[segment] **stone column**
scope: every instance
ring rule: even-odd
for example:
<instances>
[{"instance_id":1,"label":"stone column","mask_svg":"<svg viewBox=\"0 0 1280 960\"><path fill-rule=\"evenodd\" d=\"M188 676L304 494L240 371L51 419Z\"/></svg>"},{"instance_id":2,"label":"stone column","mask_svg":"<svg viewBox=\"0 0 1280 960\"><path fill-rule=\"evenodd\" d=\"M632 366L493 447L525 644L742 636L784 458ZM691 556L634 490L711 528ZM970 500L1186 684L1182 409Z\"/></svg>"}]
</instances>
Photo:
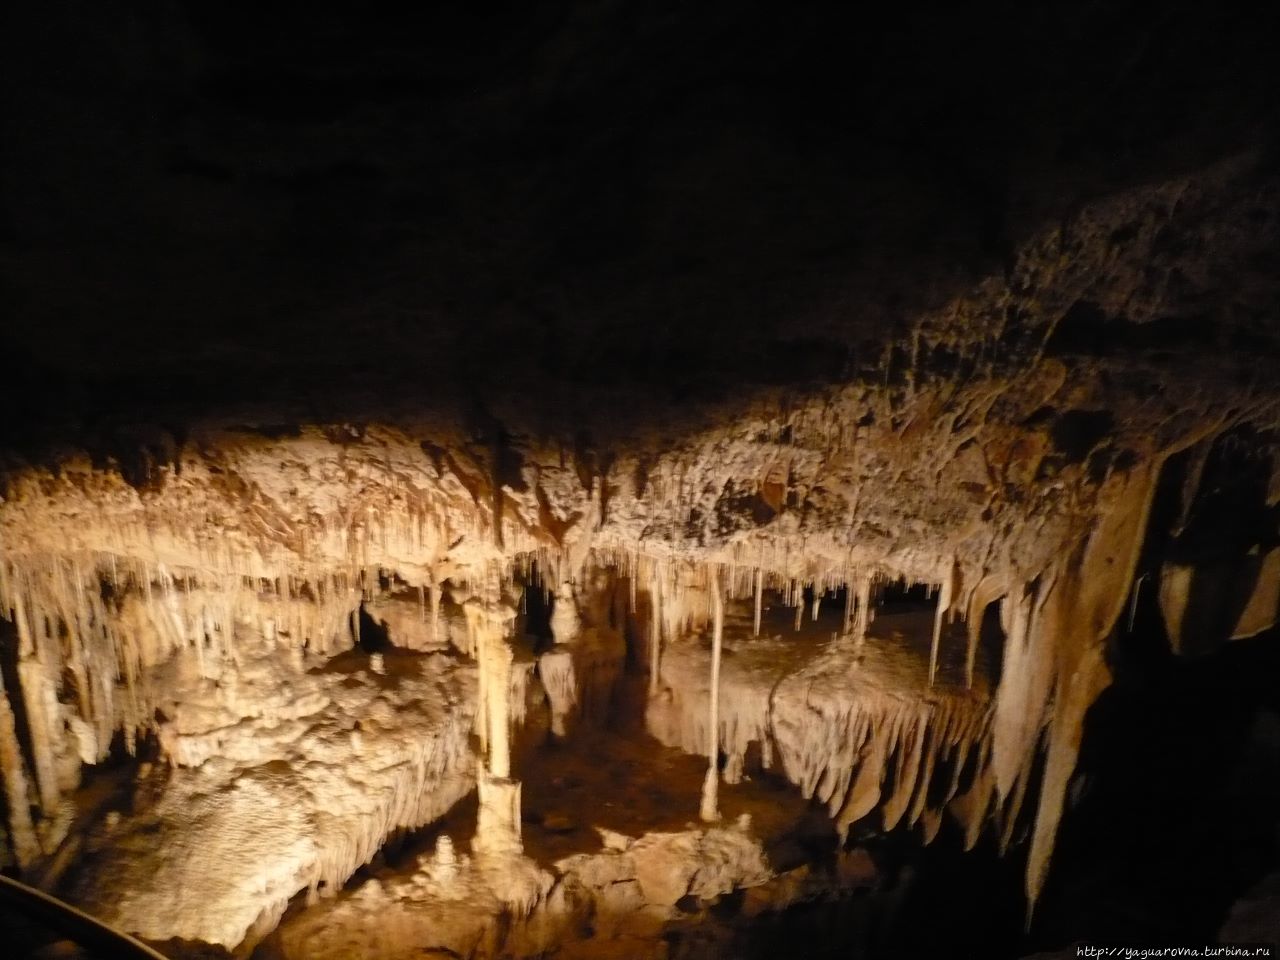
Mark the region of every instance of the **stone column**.
<instances>
[{"instance_id":1,"label":"stone column","mask_svg":"<svg viewBox=\"0 0 1280 960\"><path fill-rule=\"evenodd\" d=\"M465 610L476 645L475 652L480 674L480 713L486 754L477 778L479 806L473 850L484 853L519 853L521 849L520 823L521 785L511 778L510 698L511 694L511 671L514 653L506 637L515 618L515 608L506 603L485 603L473 598L466 603Z\"/></svg>"},{"instance_id":2,"label":"stone column","mask_svg":"<svg viewBox=\"0 0 1280 960\"><path fill-rule=\"evenodd\" d=\"M702 819L709 822L719 820L718 801L719 772L718 767L719 743L719 687L724 613L719 568L713 572L710 585L713 617L713 638L709 696L708 769L704 781L700 813Z\"/></svg>"}]
</instances>

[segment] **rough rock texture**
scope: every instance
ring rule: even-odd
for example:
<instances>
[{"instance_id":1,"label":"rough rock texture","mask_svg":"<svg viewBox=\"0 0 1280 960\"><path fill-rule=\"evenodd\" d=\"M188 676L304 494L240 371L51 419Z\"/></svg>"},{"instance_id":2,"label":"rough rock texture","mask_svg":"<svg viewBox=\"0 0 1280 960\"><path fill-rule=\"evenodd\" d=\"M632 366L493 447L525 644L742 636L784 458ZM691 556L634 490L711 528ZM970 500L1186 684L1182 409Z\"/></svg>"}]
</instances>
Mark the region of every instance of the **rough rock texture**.
<instances>
[{"instance_id":1,"label":"rough rock texture","mask_svg":"<svg viewBox=\"0 0 1280 960\"><path fill-rule=\"evenodd\" d=\"M769 637L745 637L751 621L744 616L731 618L721 685L720 743L728 779L742 777L744 758L755 743L765 767L773 767L827 807L840 833L871 812L880 810L886 830L902 821L913 826L923 818L926 841L937 832L943 810L960 793L990 790L990 699L984 684L966 691L960 669L946 686L928 687L926 655L917 646L928 629L919 616L897 614L879 617L873 635L859 648L851 638L823 640L812 630L796 636L789 629ZM699 644L687 642L668 647L661 660L661 693L648 703L648 728L660 741L694 752L707 743L708 652ZM957 804L953 811L970 837L976 838L988 811L985 795L979 803ZM903 630L913 633L917 648L913 650ZM1006 816L1015 820L1017 804Z\"/></svg>"},{"instance_id":2,"label":"rough rock texture","mask_svg":"<svg viewBox=\"0 0 1280 960\"><path fill-rule=\"evenodd\" d=\"M137 872L125 890L88 882L83 897L136 931L236 945L265 933L299 889L343 883L392 831L434 818L479 779L478 855L517 857L521 842L520 723L541 688L553 737L610 714L617 676L649 669L649 721L664 740L710 758L703 813L716 817L719 781L739 779L754 741L806 792L824 800L842 833L866 814L936 830L944 808L974 837L989 823L1010 844L1025 800L1035 801L1025 890L1032 904L1042 890L1089 707L1110 679L1110 642L1143 593L1157 592L1172 647L1187 656L1270 629L1280 604L1280 396L1276 384L1280 203L1264 31L1215 8L1186 17L1057 5L1000 15L1008 39L965 10L928 16L908 33L909 58L867 22L699 8L642 15L626 4L532 4L504 30L462 14L428 12L348 34L324 13L241 29L232 16L171 3L117 22L107 13L55 11L2 59L25 79L6 114L5 190L2 279L12 297L0 503L0 754L8 854L26 868L56 856L71 827L81 769L156 737L157 757L177 767L154 811L168 847L210 843L238 865L249 835L271 835L257 899L196 912L180 891L182 867L149 872L129 824L101 850ZM897 654L873 630L881 595L897 583L930 591L934 609ZM834 602L821 644L755 637L766 601L811 624ZM722 662L696 640L726 609L732 620ZM354 645L371 656L359 683L337 679ZM271 809L282 778L315 805ZM999 659L978 654L993 617L1001 632ZM287 52L272 47L273 27L288 27ZM360 788L333 785L359 769Z\"/></svg>"},{"instance_id":3,"label":"rough rock texture","mask_svg":"<svg viewBox=\"0 0 1280 960\"><path fill-rule=\"evenodd\" d=\"M235 660L201 674L194 653L186 650L150 675L161 753L175 768L144 810L97 837L77 882L77 900L116 925L156 941L176 938L235 947L273 930L290 899L300 890L337 889L394 834L435 821L474 786L474 758L467 739L475 700L471 670L448 658L396 654L387 659L384 673L372 676L349 658L308 664L294 651L268 646L242 649Z\"/></svg>"},{"instance_id":4,"label":"rough rock texture","mask_svg":"<svg viewBox=\"0 0 1280 960\"><path fill-rule=\"evenodd\" d=\"M1271 386L1247 375L1249 358L1234 354L1169 358L1159 378L1144 372L1142 351L1089 357L1087 379L1072 352L1099 318L1080 298L1104 300L1112 284L1131 289L1125 252L1148 245L1169 220L1193 215L1207 184L1195 180L1136 191L1095 205L1025 250L1008 282L988 282L939 313L921 317L906 352L886 353L882 380L720 403L664 443L642 433L590 450L540 439L511 411L481 439L444 415L395 426L351 423L267 436L264 430L204 428L137 470L68 453L53 467L11 468L0 514L0 595L18 630L18 671L31 738L34 783L44 817L53 817L67 784L57 771L67 755L97 759L118 726L132 732L151 725L154 700L139 677L177 651L191 651L207 674L238 658L233 623L247 617L261 634L292 648L329 653L346 645L359 601L392 581L421 592L419 616L429 624L445 600L469 610L458 646L481 657L508 629L487 610L536 565L550 583L586 583L588 569L612 568L643 596L657 642L708 621L714 568L734 598L782 588L800 613L799 584L851 594L848 628L855 643L867 626L874 583L900 578L939 589L938 623L956 614L976 628L987 605L999 598L1007 641L989 736L995 805L1018 804L1043 739L1048 751L1028 883L1032 900L1040 889L1085 710L1105 681L1104 643L1125 605L1162 463L1232 432L1272 464L1277 402ZM839 817L846 825L875 800L857 784L859 796ZM1123 227L1137 232L1122 249L1102 240ZM507 722L485 720L481 729L499 737ZM1238 163L1212 175L1220 183L1243 169ZM1167 388L1170 364L1186 378Z\"/></svg>"},{"instance_id":5,"label":"rough rock texture","mask_svg":"<svg viewBox=\"0 0 1280 960\"><path fill-rule=\"evenodd\" d=\"M667 955L671 933L689 926L723 897L738 891L753 897L747 912L756 914L872 885L876 873L864 853L841 855L839 867L825 878L803 867L779 873L769 867L759 840L746 829L734 826L651 833L637 839L606 831L604 849L559 860L546 872L524 858L463 857L449 861L438 853L421 857L415 871L368 880L344 896L285 924L270 946L283 958L466 956L540 956L549 951L564 957L661 957Z\"/></svg>"}]
</instances>

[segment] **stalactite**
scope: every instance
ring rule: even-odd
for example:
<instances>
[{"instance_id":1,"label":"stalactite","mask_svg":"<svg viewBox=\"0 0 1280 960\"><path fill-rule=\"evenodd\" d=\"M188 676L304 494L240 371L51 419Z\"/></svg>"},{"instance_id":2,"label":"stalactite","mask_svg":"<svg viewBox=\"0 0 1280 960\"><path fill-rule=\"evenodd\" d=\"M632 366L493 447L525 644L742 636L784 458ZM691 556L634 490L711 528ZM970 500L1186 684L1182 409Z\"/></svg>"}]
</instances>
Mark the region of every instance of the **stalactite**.
<instances>
[{"instance_id":1,"label":"stalactite","mask_svg":"<svg viewBox=\"0 0 1280 960\"><path fill-rule=\"evenodd\" d=\"M632 615L636 614L637 584L639 577L639 562L638 551L632 553L630 568L628 572L628 613Z\"/></svg>"},{"instance_id":2,"label":"stalactite","mask_svg":"<svg viewBox=\"0 0 1280 960\"><path fill-rule=\"evenodd\" d=\"M861 572L856 581L857 591L857 608L853 628L853 634L855 646L860 648L865 641L871 621L871 602L872 580L870 576Z\"/></svg>"},{"instance_id":3,"label":"stalactite","mask_svg":"<svg viewBox=\"0 0 1280 960\"><path fill-rule=\"evenodd\" d=\"M981 577L970 593L966 617L967 642L965 666L965 684L967 690L972 688L979 644L985 613L989 605L1007 592L1007 586L994 577L989 575Z\"/></svg>"},{"instance_id":4,"label":"stalactite","mask_svg":"<svg viewBox=\"0 0 1280 960\"><path fill-rule=\"evenodd\" d=\"M1084 546L1080 561L1068 574L1072 588L1062 592L1056 609L1047 613L1058 639L1054 653L1057 671L1047 753L1027 868L1028 921L1044 884L1071 774L1075 767L1086 711L1111 679L1105 663L1104 644L1122 612L1127 592L1136 568L1162 462L1158 461L1135 467L1131 474L1115 474L1109 480L1103 515Z\"/></svg>"},{"instance_id":5,"label":"stalactite","mask_svg":"<svg viewBox=\"0 0 1280 960\"><path fill-rule=\"evenodd\" d=\"M846 635L850 633L853 623L854 604L855 594L852 580L847 575L844 582L845 597L845 601L843 613L843 631Z\"/></svg>"},{"instance_id":6,"label":"stalactite","mask_svg":"<svg viewBox=\"0 0 1280 960\"><path fill-rule=\"evenodd\" d=\"M98 501L86 494L69 516L109 518L60 528L74 545L55 544L9 502L0 506L0 593L20 632L20 696L33 745L31 789L46 815L60 803L59 768L73 746L86 761L103 757L117 729L131 741L155 721L169 662L221 686L234 700L237 663L250 664L263 637L302 674L304 644L311 667L359 636L359 604L387 599L380 575L394 585L419 583L417 621L426 623L429 591L432 639L454 638L480 661L479 729L487 757L482 779L487 821L505 823L518 842L519 785L511 779L509 732L519 713L523 664L513 664L505 625L494 644L495 585L536 576L553 586L555 648L538 664L562 734L569 711L601 686L591 654L605 611L586 575L612 567L614 612L621 613L624 575L629 612L636 613L637 591L648 588L650 692L679 715L670 740L709 757L707 790L716 791L721 752L726 782L737 778L750 742L848 828L859 816L879 810L886 826L919 823L926 837L936 832L943 807L956 817L970 842L994 818L1005 841L1013 839L1021 798L1036 798L1037 750L1046 751L1027 878L1032 899L1043 881L1085 710L1107 678L1101 645L1126 599L1123 547L1140 540L1140 475L1107 481L1095 512L1101 520L1077 556L1070 540L1060 543L1061 558L1020 541L909 543L906 534L884 547L870 522L839 539L804 526L804 540L786 531L783 515L772 529L736 532L725 542L663 539L664 503L629 503L620 492L600 529L571 520L574 501L551 492L545 511L558 522L555 546L520 498L507 512L503 552L473 536L486 519L453 473L442 468L446 483L387 497L389 477L369 496L350 484L350 500L299 522L255 492L243 529L225 523L225 506L192 483L174 503L190 516L168 521L160 509L140 523L106 494ZM860 688L859 702L842 700L841 689L871 680L879 640L867 644L877 577L938 585L925 706ZM788 637L778 657L795 656L819 631L802 632L806 585L816 621L823 593L844 586L844 627L861 659L844 643L832 670L840 685L812 673L743 691L732 686L748 645L733 647L738 626L759 639L766 584L792 606L800 636ZM398 785L388 806L323 845L315 876L333 886L380 843L389 824L412 819L421 793ZM976 673L984 611L999 598L1008 638L994 709ZM712 620L711 685L695 696L675 688L685 634ZM653 471L652 489L679 502L683 517L702 507L700 467L668 460ZM958 610L967 627L963 695L944 668L945 623ZM444 582L464 609L465 631L443 624ZM1089 495L1069 488L1063 501L1083 519L1093 508ZM811 482L813 473L798 460L791 497ZM741 609L724 638L724 605L741 596ZM467 611L468 597L489 606L480 620ZM20 506L46 511L47 495ZM792 438L799 458L811 439ZM387 681L396 677L395 658L387 657ZM359 457L342 466L360 477ZM139 501L123 488L118 503ZM412 598L398 597L411 618ZM749 645L767 651L768 636Z\"/></svg>"},{"instance_id":7,"label":"stalactite","mask_svg":"<svg viewBox=\"0 0 1280 960\"><path fill-rule=\"evenodd\" d=\"M34 628L24 591L20 589L15 598L15 617L19 640L18 678L26 714L29 737L32 749L39 805L45 816L51 816L57 810L61 795L57 780L54 750L58 731L56 695L42 654L47 648L41 637L43 630Z\"/></svg>"},{"instance_id":8,"label":"stalactite","mask_svg":"<svg viewBox=\"0 0 1280 960\"><path fill-rule=\"evenodd\" d=\"M661 570L655 569L650 588L651 608L649 647L649 697L655 696L659 688L663 614L663 592Z\"/></svg>"},{"instance_id":9,"label":"stalactite","mask_svg":"<svg viewBox=\"0 0 1280 960\"><path fill-rule=\"evenodd\" d=\"M539 657L539 674L547 693L551 711L551 728L554 735L562 737L568 733L568 717L578 702L578 684L571 647L557 646Z\"/></svg>"},{"instance_id":10,"label":"stalactite","mask_svg":"<svg viewBox=\"0 0 1280 960\"><path fill-rule=\"evenodd\" d=\"M936 605L932 638L930 651L929 674L929 686L933 686L936 679L944 620L951 607L955 585L956 573L956 563L952 561L939 590Z\"/></svg>"},{"instance_id":11,"label":"stalactite","mask_svg":"<svg viewBox=\"0 0 1280 960\"><path fill-rule=\"evenodd\" d=\"M903 817L912 799L923 761L923 751L926 740L927 717L916 716L908 718L904 724L905 732L898 742L898 761L893 789L882 807L883 830L892 830Z\"/></svg>"},{"instance_id":12,"label":"stalactite","mask_svg":"<svg viewBox=\"0 0 1280 960\"><path fill-rule=\"evenodd\" d=\"M993 741L993 763L996 787L1001 799L1009 796L1020 772L1030 763L1039 738L1052 688L1053 668L1053 639L1048 630L1038 629L1035 620L1050 596L1059 588L1056 571L1049 571L1030 587L1016 590L1003 598L1001 614L1005 622L1006 638L1000 685L996 695Z\"/></svg>"},{"instance_id":13,"label":"stalactite","mask_svg":"<svg viewBox=\"0 0 1280 960\"><path fill-rule=\"evenodd\" d=\"M754 601L753 624L753 636L760 636L762 611L763 579L763 574L761 568L756 568L754 575Z\"/></svg>"}]
</instances>

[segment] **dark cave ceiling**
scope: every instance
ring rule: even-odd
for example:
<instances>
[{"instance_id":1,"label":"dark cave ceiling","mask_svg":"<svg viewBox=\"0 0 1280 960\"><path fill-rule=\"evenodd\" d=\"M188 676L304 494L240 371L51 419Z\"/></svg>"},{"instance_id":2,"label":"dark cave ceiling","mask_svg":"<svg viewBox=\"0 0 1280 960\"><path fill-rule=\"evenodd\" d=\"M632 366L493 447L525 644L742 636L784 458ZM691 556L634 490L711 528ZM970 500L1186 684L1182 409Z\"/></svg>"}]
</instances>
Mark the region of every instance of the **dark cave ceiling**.
<instances>
[{"instance_id":1,"label":"dark cave ceiling","mask_svg":"<svg viewBox=\"0 0 1280 960\"><path fill-rule=\"evenodd\" d=\"M304 419L338 419L350 410L519 394L558 427L603 410L632 417L767 385L810 384L882 376L888 344L905 342L922 317L992 278L1017 286L1019 251L1047 231L1068 229L1090 203L1240 161L1193 188L1189 219L1145 244L1141 207L1105 239L1141 271L1178 261L1215 264L1208 279L1177 266L1183 296L1159 310L1130 309L1138 275L1082 299L1085 318L1057 340L1064 352L1091 356L1107 349L1275 356L1276 178L1269 22L1231 8L1142 3L880 8L542 2L502 11L429 4L411 13L342 15L324 6L168 3L117 9L86 4L7 11L0 260L7 319L0 333L12 440L81 434L110 419L177 422L254 403ZM1061 256L1099 262L1097 252L1062 243Z\"/></svg>"}]
</instances>

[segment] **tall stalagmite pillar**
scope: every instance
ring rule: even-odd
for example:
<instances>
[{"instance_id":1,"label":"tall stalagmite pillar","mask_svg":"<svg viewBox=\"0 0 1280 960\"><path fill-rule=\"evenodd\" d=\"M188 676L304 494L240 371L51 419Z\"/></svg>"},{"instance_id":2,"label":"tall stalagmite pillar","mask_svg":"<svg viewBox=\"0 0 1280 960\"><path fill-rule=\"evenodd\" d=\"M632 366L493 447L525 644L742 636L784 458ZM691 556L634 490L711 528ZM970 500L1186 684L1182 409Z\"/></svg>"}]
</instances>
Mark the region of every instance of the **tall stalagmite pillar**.
<instances>
[{"instance_id":1,"label":"tall stalagmite pillar","mask_svg":"<svg viewBox=\"0 0 1280 960\"><path fill-rule=\"evenodd\" d=\"M486 755L477 777L479 805L473 849L485 853L518 853L521 849L520 822L521 784L511 778L510 704L513 651L507 638L515 618L515 608L507 603L483 602L472 598L464 607L475 642L475 652L480 674L480 714Z\"/></svg>"},{"instance_id":2,"label":"tall stalagmite pillar","mask_svg":"<svg viewBox=\"0 0 1280 960\"><path fill-rule=\"evenodd\" d=\"M722 649L724 612L720 573L717 567L713 572L710 586L712 603L713 627L711 670L709 696L708 767L703 787L700 814L702 819L709 822L719 820L718 800L719 771L718 767L719 749L719 696L721 653Z\"/></svg>"}]
</instances>

